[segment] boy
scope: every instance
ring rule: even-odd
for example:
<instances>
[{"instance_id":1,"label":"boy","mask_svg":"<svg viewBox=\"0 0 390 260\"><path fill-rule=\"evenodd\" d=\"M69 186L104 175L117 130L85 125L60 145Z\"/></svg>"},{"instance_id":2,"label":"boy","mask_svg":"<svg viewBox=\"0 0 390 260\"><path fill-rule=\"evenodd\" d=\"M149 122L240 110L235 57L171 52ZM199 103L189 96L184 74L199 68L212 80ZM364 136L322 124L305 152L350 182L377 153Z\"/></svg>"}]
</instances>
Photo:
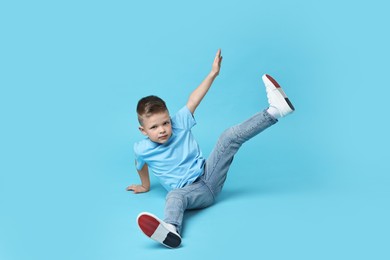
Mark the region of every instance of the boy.
<instances>
[{"instance_id":1,"label":"boy","mask_svg":"<svg viewBox=\"0 0 390 260\"><path fill-rule=\"evenodd\" d=\"M181 231L184 211L190 209L199 209L207 207L214 203L216 197L220 192L226 179L227 173L234 156L242 144L275 123L281 118L293 112L294 108L285 94L276 81L266 73L262 78L265 84L269 105L267 109L255 115L246 121L224 131L208 159L204 159L198 145L191 133L191 128L196 124L193 114L215 79L219 75L222 59L221 50L218 50L213 63L211 71L199 86L193 91L184 107L171 118L163 100L155 96L144 97L138 102L137 109L138 118L140 125L139 130L147 137L134 145L136 161L136 167L142 184L128 186L127 190L137 193L147 192L150 188L149 168L168 192L165 208L165 219L161 220L152 214L144 212L138 215L137 221L140 228L148 237L170 248L177 248L181 243Z\"/></svg>"}]
</instances>

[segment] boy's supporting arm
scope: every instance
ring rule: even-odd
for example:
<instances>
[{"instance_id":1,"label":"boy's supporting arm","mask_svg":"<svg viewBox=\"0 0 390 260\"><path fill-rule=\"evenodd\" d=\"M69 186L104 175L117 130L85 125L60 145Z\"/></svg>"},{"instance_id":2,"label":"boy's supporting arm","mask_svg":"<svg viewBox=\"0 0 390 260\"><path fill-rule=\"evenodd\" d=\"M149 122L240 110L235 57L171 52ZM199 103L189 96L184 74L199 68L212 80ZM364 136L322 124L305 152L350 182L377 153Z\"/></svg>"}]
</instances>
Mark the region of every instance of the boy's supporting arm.
<instances>
[{"instance_id":1,"label":"boy's supporting arm","mask_svg":"<svg viewBox=\"0 0 390 260\"><path fill-rule=\"evenodd\" d=\"M210 88L212 84L215 79L219 74L222 60L221 51L221 49L219 49L216 54L212 67L211 71L198 87L192 92L188 100L187 105L188 108L192 114L193 114L200 103Z\"/></svg>"},{"instance_id":2,"label":"boy's supporting arm","mask_svg":"<svg viewBox=\"0 0 390 260\"><path fill-rule=\"evenodd\" d=\"M147 166L146 162L141 170L137 170L139 174L141 182L141 185L137 185L133 184L127 187L126 190L128 191L132 191L135 193L139 193L148 192L150 189L150 181L149 177L148 164Z\"/></svg>"}]
</instances>

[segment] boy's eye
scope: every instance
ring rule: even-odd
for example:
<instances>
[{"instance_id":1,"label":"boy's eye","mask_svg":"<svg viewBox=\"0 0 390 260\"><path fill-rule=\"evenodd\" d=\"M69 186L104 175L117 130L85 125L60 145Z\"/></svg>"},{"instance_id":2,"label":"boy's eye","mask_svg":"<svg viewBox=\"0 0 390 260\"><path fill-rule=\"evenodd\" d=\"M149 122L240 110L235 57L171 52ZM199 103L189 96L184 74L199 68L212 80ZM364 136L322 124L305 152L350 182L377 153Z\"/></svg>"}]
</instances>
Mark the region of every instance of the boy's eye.
<instances>
[{"instance_id":1,"label":"boy's eye","mask_svg":"<svg viewBox=\"0 0 390 260\"><path fill-rule=\"evenodd\" d=\"M153 126L149 129L156 129L157 127L158 126Z\"/></svg>"},{"instance_id":2,"label":"boy's eye","mask_svg":"<svg viewBox=\"0 0 390 260\"><path fill-rule=\"evenodd\" d=\"M163 124L165 125L169 125L171 123L168 121Z\"/></svg>"}]
</instances>

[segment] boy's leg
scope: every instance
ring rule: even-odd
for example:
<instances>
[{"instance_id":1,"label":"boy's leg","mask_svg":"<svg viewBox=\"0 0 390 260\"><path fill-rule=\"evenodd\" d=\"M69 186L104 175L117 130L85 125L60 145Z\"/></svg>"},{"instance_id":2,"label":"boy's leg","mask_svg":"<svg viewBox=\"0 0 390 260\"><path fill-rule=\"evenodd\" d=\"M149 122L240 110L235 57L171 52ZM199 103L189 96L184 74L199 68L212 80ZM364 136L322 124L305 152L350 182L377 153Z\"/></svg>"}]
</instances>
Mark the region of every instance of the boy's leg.
<instances>
[{"instance_id":1,"label":"boy's leg","mask_svg":"<svg viewBox=\"0 0 390 260\"><path fill-rule=\"evenodd\" d=\"M278 120L271 116L265 109L264 111L256 114L241 124L231 127L224 131L219 138L212 152L208 158L205 165L205 172L202 178L208 184L212 191L214 196L217 196L221 190L226 179L227 173L235 155L243 143L255 136L277 122Z\"/></svg>"},{"instance_id":2,"label":"boy's leg","mask_svg":"<svg viewBox=\"0 0 390 260\"><path fill-rule=\"evenodd\" d=\"M214 201L214 197L208 186L201 179L189 185L182 188L173 190L169 192L166 198L165 213L165 217L164 221L171 224L175 225L177 229L177 232L181 233L182 227L182 223L185 210L190 209L197 209L204 208L211 205Z\"/></svg>"},{"instance_id":3,"label":"boy's leg","mask_svg":"<svg viewBox=\"0 0 390 260\"><path fill-rule=\"evenodd\" d=\"M165 214L165 219L161 220L157 217L150 213L144 212L139 215L137 219L138 225L145 235L154 240L168 247L173 248L180 246L181 242L181 238L180 234L182 227L183 218L185 210L190 209L198 209L206 207L210 205L214 202L214 197L208 186L200 179L200 180L182 188L171 190L166 197Z\"/></svg>"},{"instance_id":4,"label":"boy's leg","mask_svg":"<svg viewBox=\"0 0 390 260\"><path fill-rule=\"evenodd\" d=\"M263 77L263 81L265 85L269 104L269 108L257 114L240 124L232 127L223 132L218 141L214 149L207 160L205 166L205 172L202 178L212 190L214 196L217 196L221 190L226 179L227 173L235 155L243 143L255 136L272 125L279 121L275 118L283 117L294 111L294 108L279 84L270 76L265 74Z\"/></svg>"}]
</instances>

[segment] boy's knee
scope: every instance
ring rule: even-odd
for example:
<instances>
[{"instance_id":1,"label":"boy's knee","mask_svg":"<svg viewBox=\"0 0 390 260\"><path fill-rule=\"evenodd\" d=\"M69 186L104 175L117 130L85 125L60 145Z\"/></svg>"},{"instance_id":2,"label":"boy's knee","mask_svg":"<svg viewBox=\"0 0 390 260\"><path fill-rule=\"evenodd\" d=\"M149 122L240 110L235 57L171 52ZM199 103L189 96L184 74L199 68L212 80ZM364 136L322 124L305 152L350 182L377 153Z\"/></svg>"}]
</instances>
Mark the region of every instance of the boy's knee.
<instances>
[{"instance_id":1,"label":"boy's knee","mask_svg":"<svg viewBox=\"0 0 390 260\"><path fill-rule=\"evenodd\" d=\"M232 127L229 128L222 132L221 137L220 135L220 139L221 139L225 140L234 139L236 135L235 134L234 128Z\"/></svg>"},{"instance_id":2,"label":"boy's knee","mask_svg":"<svg viewBox=\"0 0 390 260\"><path fill-rule=\"evenodd\" d=\"M185 204L186 200L185 196L181 193L178 192L174 190L174 191L169 192L166 197L166 202L172 202Z\"/></svg>"},{"instance_id":3,"label":"boy's knee","mask_svg":"<svg viewBox=\"0 0 390 260\"><path fill-rule=\"evenodd\" d=\"M219 139L219 142L222 146L227 143L237 142L239 140L239 136L237 133L237 131L234 126L225 130L221 135Z\"/></svg>"}]
</instances>

